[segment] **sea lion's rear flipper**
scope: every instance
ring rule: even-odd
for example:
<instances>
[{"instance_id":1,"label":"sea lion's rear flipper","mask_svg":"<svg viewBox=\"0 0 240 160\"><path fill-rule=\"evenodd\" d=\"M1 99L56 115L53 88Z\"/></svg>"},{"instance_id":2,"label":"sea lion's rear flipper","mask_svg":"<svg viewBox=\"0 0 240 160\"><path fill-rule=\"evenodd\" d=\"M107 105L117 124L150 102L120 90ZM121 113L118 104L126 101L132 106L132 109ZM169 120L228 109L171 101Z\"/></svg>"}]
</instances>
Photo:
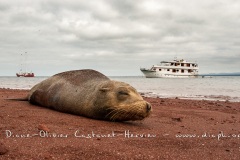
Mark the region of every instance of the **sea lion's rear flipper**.
<instances>
[{"instance_id":1,"label":"sea lion's rear flipper","mask_svg":"<svg viewBox=\"0 0 240 160\"><path fill-rule=\"evenodd\" d=\"M31 104L35 104L42 105L44 106L44 102L45 96L44 95L44 91L40 89L38 89L34 91L29 97L29 101Z\"/></svg>"},{"instance_id":2,"label":"sea lion's rear flipper","mask_svg":"<svg viewBox=\"0 0 240 160\"><path fill-rule=\"evenodd\" d=\"M22 97L24 98L7 98L6 100L20 101L28 101L28 98L26 97Z\"/></svg>"}]
</instances>

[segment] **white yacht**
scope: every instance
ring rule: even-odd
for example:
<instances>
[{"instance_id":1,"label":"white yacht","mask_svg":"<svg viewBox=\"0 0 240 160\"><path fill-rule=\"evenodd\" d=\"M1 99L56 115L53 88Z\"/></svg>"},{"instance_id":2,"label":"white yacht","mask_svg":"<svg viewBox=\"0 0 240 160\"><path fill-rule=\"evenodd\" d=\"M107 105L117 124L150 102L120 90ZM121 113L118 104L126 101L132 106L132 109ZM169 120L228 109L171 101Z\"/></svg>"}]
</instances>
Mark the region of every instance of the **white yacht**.
<instances>
[{"instance_id":1,"label":"white yacht","mask_svg":"<svg viewBox=\"0 0 240 160\"><path fill-rule=\"evenodd\" d=\"M175 59L172 61L163 61L159 64L161 65L154 65L149 69L144 68L140 68L141 72L142 71L146 78L193 78L198 76L198 64L195 62L187 62L187 61L182 59L180 60Z\"/></svg>"}]
</instances>

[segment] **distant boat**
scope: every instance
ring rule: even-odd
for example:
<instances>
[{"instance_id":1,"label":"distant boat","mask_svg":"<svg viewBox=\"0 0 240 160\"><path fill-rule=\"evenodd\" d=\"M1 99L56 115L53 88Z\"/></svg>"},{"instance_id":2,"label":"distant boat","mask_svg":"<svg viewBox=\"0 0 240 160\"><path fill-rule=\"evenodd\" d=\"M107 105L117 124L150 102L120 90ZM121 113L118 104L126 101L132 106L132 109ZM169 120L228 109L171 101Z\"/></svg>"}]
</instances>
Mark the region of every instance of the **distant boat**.
<instances>
[{"instance_id":1,"label":"distant boat","mask_svg":"<svg viewBox=\"0 0 240 160\"><path fill-rule=\"evenodd\" d=\"M27 52L25 52L25 58L23 61L22 59L23 62L21 62L20 69L21 70L17 73L16 74L17 77L35 77L35 74L32 72L28 72L27 69L26 65L27 61L26 58L27 56ZM25 71L23 71L23 70L23 65L25 69ZM23 56L22 53L21 56ZM24 64L23 63L24 61Z\"/></svg>"},{"instance_id":2,"label":"distant boat","mask_svg":"<svg viewBox=\"0 0 240 160\"><path fill-rule=\"evenodd\" d=\"M16 76L19 77L34 77L35 76L34 73L30 72L20 72L16 73Z\"/></svg>"},{"instance_id":3,"label":"distant boat","mask_svg":"<svg viewBox=\"0 0 240 160\"><path fill-rule=\"evenodd\" d=\"M193 78L198 76L198 64L194 62L186 62L188 61L181 59L182 60L177 60L176 58L172 61L162 61L160 65L154 65L149 69L144 68L140 68L140 69L147 79L148 78Z\"/></svg>"}]
</instances>

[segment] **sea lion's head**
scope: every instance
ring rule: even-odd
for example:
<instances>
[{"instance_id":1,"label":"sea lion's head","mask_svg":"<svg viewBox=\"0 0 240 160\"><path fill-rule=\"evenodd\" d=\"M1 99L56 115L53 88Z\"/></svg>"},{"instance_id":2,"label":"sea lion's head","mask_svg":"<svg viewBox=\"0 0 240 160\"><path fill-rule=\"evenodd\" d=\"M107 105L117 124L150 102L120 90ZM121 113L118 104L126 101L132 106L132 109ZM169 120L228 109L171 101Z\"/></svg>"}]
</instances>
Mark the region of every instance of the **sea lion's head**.
<instances>
[{"instance_id":1,"label":"sea lion's head","mask_svg":"<svg viewBox=\"0 0 240 160\"><path fill-rule=\"evenodd\" d=\"M98 95L94 105L102 108L101 111L104 111L101 114L102 117L104 113L104 119L114 121L122 121L137 120L141 120L149 116L152 111L152 108L150 104L144 100L143 99L136 89L129 85L129 84L122 82L110 80L103 83L98 90Z\"/></svg>"}]
</instances>

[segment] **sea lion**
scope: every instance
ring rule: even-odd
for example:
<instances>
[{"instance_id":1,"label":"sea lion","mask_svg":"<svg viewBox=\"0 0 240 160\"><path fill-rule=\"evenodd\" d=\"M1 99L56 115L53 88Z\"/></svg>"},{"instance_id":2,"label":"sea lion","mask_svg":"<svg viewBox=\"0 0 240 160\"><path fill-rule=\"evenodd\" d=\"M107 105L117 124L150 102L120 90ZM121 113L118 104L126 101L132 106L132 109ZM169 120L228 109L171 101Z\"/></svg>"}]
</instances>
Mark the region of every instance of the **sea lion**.
<instances>
[{"instance_id":1,"label":"sea lion","mask_svg":"<svg viewBox=\"0 0 240 160\"><path fill-rule=\"evenodd\" d=\"M87 69L85 70L76 70L64 72L55 75L41 82L33 87L30 91L28 95L28 100L30 103L53 109L59 111L74 114L91 118L96 119L106 120L113 121L118 121L141 120L149 116L152 110L151 106L148 102L144 101L135 88L126 83L118 81L111 80L107 77L101 73L94 70Z\"/></svg>"}]
</instances>

